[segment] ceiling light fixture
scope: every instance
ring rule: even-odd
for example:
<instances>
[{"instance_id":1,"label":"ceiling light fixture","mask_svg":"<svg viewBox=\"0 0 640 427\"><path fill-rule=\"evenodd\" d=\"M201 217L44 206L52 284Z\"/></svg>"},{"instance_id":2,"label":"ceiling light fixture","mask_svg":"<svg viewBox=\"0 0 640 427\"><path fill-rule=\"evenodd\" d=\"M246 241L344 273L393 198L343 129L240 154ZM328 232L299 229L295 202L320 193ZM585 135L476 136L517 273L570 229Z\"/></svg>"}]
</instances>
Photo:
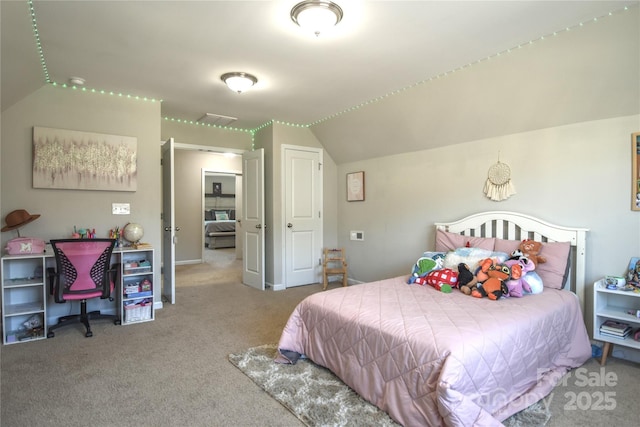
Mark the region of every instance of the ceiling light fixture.
<instances>
[{"instance_id":1,"label":"ceiling light fixture","mask_svg":"<svg viewBox=\"0 0 640 427\"><path fill-rule=\"evenodd\" d=\"M241 93L245 91L250 88L258 82L257 78L250 74L242 72L230 72L222 75L221 80L226 83L229 88L237 93Z\"/></svg>"},{"instance_id":2,"label":"ceiling light fixture","mask_svg":"<svg viewBox=\"0 0 640 427\"><path fill-rule=\"evenodd\" d=\"M292 9L290 15L293 21L302 28L313 32L317 37L322 32L327 30L336 25L340 22L343 16L343 11L337 4L331 1L313 0L305 0L295 5Z\"/></svg>"},{"instance_id":3,"label":"ceiling light fixture","mask_svg":"<svg viewBox=\"0 0 640 427\"><path fill-rule=\"evenodd\" d=\"M84 86L86 80L80 77L71 77L69 78L69 82L71 85L78 86Z\"/></svg>"}]
</instances>

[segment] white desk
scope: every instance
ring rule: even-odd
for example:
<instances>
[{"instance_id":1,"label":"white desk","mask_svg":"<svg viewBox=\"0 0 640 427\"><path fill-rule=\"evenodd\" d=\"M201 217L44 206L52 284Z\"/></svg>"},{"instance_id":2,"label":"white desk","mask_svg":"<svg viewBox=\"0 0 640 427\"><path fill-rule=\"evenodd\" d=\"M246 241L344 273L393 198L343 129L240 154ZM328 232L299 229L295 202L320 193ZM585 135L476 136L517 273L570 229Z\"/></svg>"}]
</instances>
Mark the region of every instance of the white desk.
<instances>
[{"instance_id":1,"label":"white desk","mask_svg":"<svg viewBox=\"0 0 640 427\"><path fill-rule=\"evenodd\" d=\"M46 272L47 267L55 267L55 259L51 248L48 244L44 253L23 255L6 255L2 257L0 275L2 287L2 308L3 344L9 344L46 338L46 332L50 322L57 322L58 317L79 311L79 306L75 312L70 306L72 303L57 304L49 293ZM154 320L155 315L153 302L155 289L153 285L154 263L154 249L114 248L112 259L112 265L118 264L119 271L113 302L108 299L91 299L91 310L98 310L113 314L119 313L123 325ZM130 292L134 286L145 279L152 283L151 296L146 292L124 295L123 291L126 287ZM24 323L31 319L37 319L42 327L34 329L26 328ZM130 266L135 262L146 259L150 266L141 268Z\"/></svg>"}]
</instances>

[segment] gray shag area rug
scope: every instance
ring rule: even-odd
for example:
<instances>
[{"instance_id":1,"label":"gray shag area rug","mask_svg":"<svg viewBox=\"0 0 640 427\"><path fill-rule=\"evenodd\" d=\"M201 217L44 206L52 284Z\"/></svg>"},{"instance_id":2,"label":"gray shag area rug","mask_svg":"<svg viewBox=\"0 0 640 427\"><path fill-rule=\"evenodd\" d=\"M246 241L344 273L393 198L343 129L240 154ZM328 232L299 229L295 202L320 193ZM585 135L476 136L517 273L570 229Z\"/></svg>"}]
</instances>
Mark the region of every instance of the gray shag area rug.
<instances>
[{"instance_id":1,"label":"gray shag area rug","mask_svg":"<svg viewBox=\"0 0 640 427\"><path fill-rule=\"evenodd\" d=\"M307 359L301 359L294 365L284 365L273 362L276 355L276 345L271 344L248 349L244 352L229 355L229 361L308 426L399 426L386 413L362 398L327 369L315 364ZM551 416L541 401L503 421L506 427L537 427L546 425Z\"/></svg>"}]
</instances>

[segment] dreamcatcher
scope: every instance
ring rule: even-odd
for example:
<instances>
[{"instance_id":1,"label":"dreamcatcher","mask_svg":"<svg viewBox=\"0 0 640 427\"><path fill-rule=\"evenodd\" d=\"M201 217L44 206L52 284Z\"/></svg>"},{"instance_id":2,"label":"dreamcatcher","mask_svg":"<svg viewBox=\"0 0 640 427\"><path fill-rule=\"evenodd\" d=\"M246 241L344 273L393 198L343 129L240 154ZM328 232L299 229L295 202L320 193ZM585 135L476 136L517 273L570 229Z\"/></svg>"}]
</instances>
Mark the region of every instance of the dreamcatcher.
<instances>
[{"instance_id":1,"label":"dreamcatcher","mask_svg":"<svg viewBox=\"0 0 640 427\"><path fill-rule=\"evenodd\" d=\"M495 201L501 201L506 199L517 192L510 178L511 171L509 166L498 159L497 163L493 164L488 171L488 177L484 187L484 192L487 197Z\"/></svg>"}]
</instances>

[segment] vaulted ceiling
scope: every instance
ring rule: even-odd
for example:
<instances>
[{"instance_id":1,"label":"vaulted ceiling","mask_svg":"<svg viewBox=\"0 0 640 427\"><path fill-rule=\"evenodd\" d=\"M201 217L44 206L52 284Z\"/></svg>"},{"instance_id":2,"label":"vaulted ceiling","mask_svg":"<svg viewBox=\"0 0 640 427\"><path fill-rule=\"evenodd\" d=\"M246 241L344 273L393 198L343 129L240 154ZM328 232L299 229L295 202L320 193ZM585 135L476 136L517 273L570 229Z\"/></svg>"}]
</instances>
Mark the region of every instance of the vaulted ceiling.
<instances>
[{"instance_id":1,"label":"vaulted ceiling","mask_svg":"<svg viewBox=\"0 0 640 427\"><path fill-rule=\"evenodd\" d=\"M393 100L386 101L388 110L369 117L350 112L397 94L414 91L426 82L459 70L466 70L519 47L537 43L558 32L568 32L632 7L636 18L638 1L389 1L335 0L344 10L344 19L332 31L316 36L304 33L288 16L296 1L0 1L2 59L1 63L2 111L46 83L66 84L74 75L85 79L87 88L162 100L162 117L196 121L207 112L237 118L229 127L252 130L272 120L311 127L339 162L421 148L424 129L414 130L423 135L404 135L410 145L393 148L394 144L377 144L373 147L344 147L357 129L361 138L376 139L380 122L390 130L424 118L405 113L390 116L389 111L399 111ZM222 74L231 71L245 71L258 77L258 85L243 94L232 93L220 80ZM514 82L505 82L505 92ZM416 102L406 98L405 106ZM349 125L342 123L349 114ZM387 141L396 134L384 135ZM508 127L497 132L509 132Z\"/></svg>"}]
</instances>

